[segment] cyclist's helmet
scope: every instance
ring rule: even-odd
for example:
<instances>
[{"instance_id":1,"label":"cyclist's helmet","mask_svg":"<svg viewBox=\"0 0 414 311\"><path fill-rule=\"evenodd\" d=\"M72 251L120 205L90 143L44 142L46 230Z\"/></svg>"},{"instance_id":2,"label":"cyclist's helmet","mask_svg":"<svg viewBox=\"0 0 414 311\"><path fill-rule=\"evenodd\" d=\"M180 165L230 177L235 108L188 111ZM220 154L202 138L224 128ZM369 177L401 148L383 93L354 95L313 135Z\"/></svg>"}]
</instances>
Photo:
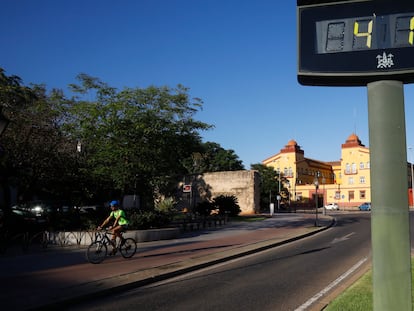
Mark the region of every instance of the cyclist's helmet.
<instances>
[{"instance_id":1,"label":"cyclist's helmet","mask_svg":"<svg viewBox=\"0 0 414 311\"><path fill-rule=\"evenodd\" d=\"M116 200L114 200L110 202L110 206L118 206L119 204L120 203Z\"/></svg>"}]
</instances>

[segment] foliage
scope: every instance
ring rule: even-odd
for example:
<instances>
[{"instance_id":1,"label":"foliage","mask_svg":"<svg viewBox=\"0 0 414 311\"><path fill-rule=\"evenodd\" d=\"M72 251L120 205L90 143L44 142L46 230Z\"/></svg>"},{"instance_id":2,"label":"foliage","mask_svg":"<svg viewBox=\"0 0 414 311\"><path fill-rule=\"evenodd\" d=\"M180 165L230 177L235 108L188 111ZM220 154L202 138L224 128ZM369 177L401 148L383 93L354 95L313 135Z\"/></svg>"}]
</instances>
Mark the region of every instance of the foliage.
<instances>
[{"instance_id":1,"label":"foliage","mask_svg":"<svg viewBox=\"0 0 414 311\"><path fill-rule=\"evenodd\" d=\"M4 113L11 122L1 138L5 156L2 162L4 166L2 172L19 190L19 196L23 198L30 198L35 194L47 193L50 197L57 196L63 198L73 184L77 184L76 177L76 159L69 139L63 135L60 127L62 120L61 109L60 105L47 96L45 87L40 85L29 87L22 86L20 78L13 76L9 77L5 76L4 71L0 68L0 102Z\"/></svg>"},{"instance_id":2,"label":"foliage","mask_svg":"<svg viewBox=\"0 0 414 311\"><path fill-rule=\"evenodd\" d=\"M209 216L215 207L213 203L208 201L204 201L200 202L195 206L194 211L197 214L201 216Z\"/></svg>"},{"instance_id":3,"label":"foliage","mask_svg":"<svg viewBox=\"0 0 414 311\"><path fill-rule=\"evenodd\" d=\"M257 170L260 175L260 204L261 210L268 210L270 203L276 201L276 196L279 192L279 177L281 185L284 177L279 175L272 166L266 166L260 163L256 164L252 164L251 167L252 170ZM281 192L285 189L281 189L280 188Z\"/></svg>"},{"instance_id":4,"label":"foliage","mask_svg":"<svg viewBox=\"0 0 414 311\"><path fill-rule=\"evenodd\" d=\"M201 99L189 97L189 89L179 85L175 88L164 87L128 88L119 91L96 78L83 74L78 76L79 84L70 85L74 97L68 98L59 90L53 90L47 94L45 86L37 85L30 87L23 86L21 79L15 76L7 76L1 68L0 73L0 106L5 114L12 122L2 138L2 144L8 157L3 157L0 163L9 180L14 180L14 185L19 191L18 195L25 200L34 197L65 197L76 198L77 204L101 202L112 197L119 197L128 193L138 193L151 207L154 193L168 195L173 191L178 176L188 173L183 163L183 159L190 158L193 152L201 148L201 138L199 131L211 129L211 125L195 120L194 116L202 106Z\"/></svg>"},{"instance_id":5,"label":"foliage","mask_svg":"<svg viewBox=\"0 0 414 311\"><path fill-rule=\"evenodd\" d=\"M190 173L218 172L219 171L228 171L245 170L242 162L234 152L234 150L226 150L217 143L211 142L202 143L199 151L192 154L191 158L187 158L184 163L185 166Z\"/></svg>"},{"instance_id":6,"label":"foliage","mask_svg":"<svg viewBox=\"0 0 414 311\"><path fill-rule=\"evenodd\" d=\"M188 88L180 85L174 88L167 87L127 88L119 90L94 77L84 74L78 75L76 83L70 85L71 97L67 97L62 90L53 89L48 91L45 85L25 86L19 77L6 75L4 70L0 68L0 108L11 123L3 135L1 143L5 153L0 154L0 167L2 171L1 188L6 189L11 186L18 190L17 195L23 202L35 198L41 199L70 199L75 205L96 204L112 198L134 193L140 196L142 210L152 210L157 197L174 197L176 190L176 182L184 175L195 172L245 169L233 150L225 150L219 144L211 142L202 143L200 132L210 129L214 126L196 120L194 116L202 107L202 99L190 97ZM5 195L0 205L10 206L10 193L4 191Z\"/></svg>"},{"instance_id":7,"label":"foliage","mask_svg":"<svg viewBox=\"0 0 414 311\"><path fill-rule=\"evenodd\" d=\"M219 214L222 215L237 216L241 211L240 206L239 206L237 197L233 195L228 196L224 195L216 196L213 200L213 205L219 210Z\"/></svg>"},{"instance_id":8,"label":"foliage","mask_svg":"<svg viewBox=\"0 0 414 311\"><path fill-rule=\"evenodd\" d=\"M166 227L170 223L171 219L170 215L161 212L153 211L146 211L141 213L132 210L128 211L128 216L130 223L129 228L135 230L142 230L154 228L159 228Z\"/></svg>"},{"instance_id":9,"label":"foliage","mask_svg":"<svg viewBox=\"0 0 414 311\"><path fill-rule=\"evenodd\" d=\"M81 229L85 229L87 224L82 224L80 215L78 211L74 210L71 210L67 212L57 212L51 213L47 215L49 220L48 226L48 230L54 231L77 230Z\"/></svg>"},{"instance_id":10,"label":"foliage","mask_svg":"<svg viewBox=\"0 0 414 311\"><path fill-rule=\"evenodd\" d=\"M175 211L175 203L173 198L172 197L166 198L155 205L155 211L166 214L168 215L168 214L172 215Z\"/></svg>"},{"instance_id":11,"label":"foliage","mask_svg":"<svg viewBox=\"0 0 414 311\"><path fill-rule=\"evenodd\" d=\"M80 213L80 217L81 229L82 229L90 230L98 228L96 227L103 222L103 220L107 218L109 214L109 209L107 210L104 208L98 208L95 210L90 210L84 213Z\"/></svg>"},{"instance_id":12,"label":"foliage","mask_svg":"<svg viewBox=\"0 0 414 311\"><path fill-rule=\"evenodd\" d=\"M70 135L79 139L84 147L85 166L95 181L105 181L120 193L133 193L135 186L152 201L152 195L155 190L168 195L172 188L172 182L176 180L177 176L186 173L181 160L190 156L193 150L198 147L201 141L198 131L210 129L211 126L193 119L193 115L198 111L202 103L200 99L190 99L187 88L179 85L174 89L168 87L128 88L118 91L95 78L84 75L79 75L80 85L72 85L72 91L82 94L96 94L95 102L79 100L70 109L71 118L65 128Z\"/></svg>"}]
</instances>

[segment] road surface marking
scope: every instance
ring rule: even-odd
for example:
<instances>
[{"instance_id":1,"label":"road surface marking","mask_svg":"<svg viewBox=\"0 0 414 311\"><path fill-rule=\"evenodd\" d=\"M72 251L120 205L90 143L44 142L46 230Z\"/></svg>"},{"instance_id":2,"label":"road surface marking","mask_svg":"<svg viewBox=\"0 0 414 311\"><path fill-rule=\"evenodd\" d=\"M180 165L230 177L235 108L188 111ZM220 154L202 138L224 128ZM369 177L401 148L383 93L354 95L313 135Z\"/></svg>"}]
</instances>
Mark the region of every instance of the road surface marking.
<instances>
[{"instance_id":1,"label":"road surface marking","mask_svg":"<svg viewBox=\"0 0 414 311\"><path fill-rule=\"evenodd\" d=\"M297 311L304 311L323 296L336 286L351 274L358 269L361 265L365 263L368 259L369 258L365 257L358 262L347 271L326 287L307 301L302 305L296 309L294 310Z\"/></svg>"}]
</instances>

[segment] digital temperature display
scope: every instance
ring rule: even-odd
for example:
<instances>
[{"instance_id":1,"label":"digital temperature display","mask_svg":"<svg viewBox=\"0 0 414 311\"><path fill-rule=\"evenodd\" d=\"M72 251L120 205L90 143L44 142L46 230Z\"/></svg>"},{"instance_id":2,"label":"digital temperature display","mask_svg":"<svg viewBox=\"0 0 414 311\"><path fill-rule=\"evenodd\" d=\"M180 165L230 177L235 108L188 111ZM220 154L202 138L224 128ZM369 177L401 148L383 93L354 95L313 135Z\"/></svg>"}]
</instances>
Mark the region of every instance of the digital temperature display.
<instances>
[{"instance_id":1,"label":"digital temperature display","mask_svg":"<svg viewBox=\"0 0 414 311\"><path fill-rule=\"evenodd\" d=\"M370 82L387 79L399 80L405 83L414 83L414 1L400 0L390 0L326 1L298 0L298 49L299 57L298 80L303 85L336 85L340 86L365 85Z\"/></svg>"},{"instance_id":2,"label":"digital temperature display","mask_svg":"<svg viewBox=\"0 0 414 311\"><path fill-rule=\"evenodd\" d=\"M377 15L361 17L316 22L317 53L331 53L357 51L376 49L388 49L406 47L414 47L414 13L399 14L376 16Z\"/></svg>"}]
</instances>

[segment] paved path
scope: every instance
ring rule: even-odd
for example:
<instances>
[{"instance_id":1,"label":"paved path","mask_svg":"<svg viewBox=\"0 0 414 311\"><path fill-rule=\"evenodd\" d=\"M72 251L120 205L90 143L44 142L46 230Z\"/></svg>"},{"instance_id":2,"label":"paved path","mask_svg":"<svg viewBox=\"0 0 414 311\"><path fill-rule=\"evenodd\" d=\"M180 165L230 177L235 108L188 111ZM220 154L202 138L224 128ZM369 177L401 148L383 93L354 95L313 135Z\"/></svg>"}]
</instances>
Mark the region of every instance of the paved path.
<instances>
[{"instance_id":1,"label":"paved path","mask_svg":"<svg viewBox=\"0 0 414 311\"><path fill-rule=\"evenodd\" d=\"M1 287L0 296L3 310L56 309L63 304L67 305L74 301L116 290L123 290L161 280L190 271L279 245L313 234L332 225L332 217L319 216L320 227L314 227L314 216L310 214L277 214L263 221L247 222L231 222L214 229L183 233L179 239L139 243L137 255L130 259L124 259L119 255L107 258L103 263L96 265L85 262L85 249L73 248L55 248L24 254L7 254L0 257L0 277Z\"/></svg>"}]
</instances>

